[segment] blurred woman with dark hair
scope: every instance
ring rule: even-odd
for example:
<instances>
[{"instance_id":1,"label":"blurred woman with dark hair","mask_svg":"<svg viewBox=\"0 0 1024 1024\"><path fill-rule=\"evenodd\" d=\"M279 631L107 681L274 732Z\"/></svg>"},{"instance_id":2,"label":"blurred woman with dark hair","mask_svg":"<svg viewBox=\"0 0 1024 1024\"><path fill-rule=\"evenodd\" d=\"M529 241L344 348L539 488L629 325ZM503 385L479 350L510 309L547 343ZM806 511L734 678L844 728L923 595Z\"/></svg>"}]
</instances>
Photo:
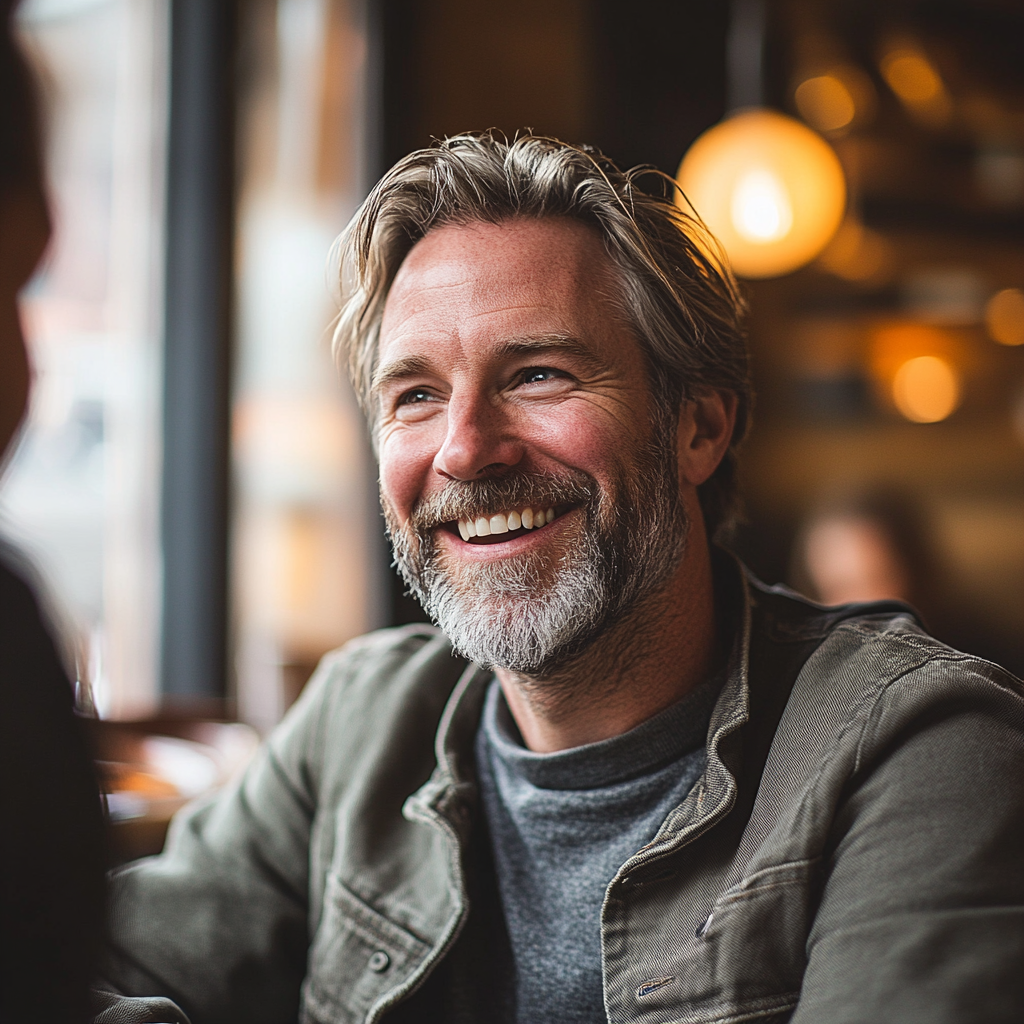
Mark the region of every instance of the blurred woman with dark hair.
<instances>
[{"instance_id":1,"label":"blurred woman with dark hair","mask_svg":"<svg viewBox=\"0 0 1024 1024\"><path fill-rule=\"evenodd\" d=\"M72 690L32 590L0 548L0 928L0 1021L80 1022L90 1019L88 985L95 969L103 918L103 818L93 767L74 714ZM50 234L40 155L40 134L32 79L13 34L14 0L0 0L0 467L6 458L27 408L31 378L16 298L41 258Z\"/></svg>"}]
</instances>

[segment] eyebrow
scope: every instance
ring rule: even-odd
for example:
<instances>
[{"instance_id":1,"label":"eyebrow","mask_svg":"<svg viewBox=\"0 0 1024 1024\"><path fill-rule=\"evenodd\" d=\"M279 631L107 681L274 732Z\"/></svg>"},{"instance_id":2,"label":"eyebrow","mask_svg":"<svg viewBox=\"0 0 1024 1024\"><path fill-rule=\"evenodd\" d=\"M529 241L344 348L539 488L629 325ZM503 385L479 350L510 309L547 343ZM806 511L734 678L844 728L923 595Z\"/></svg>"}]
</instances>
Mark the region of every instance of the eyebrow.
<instances>
[{"instance_id":1,"label":"eyebrow","mask_svg":"<svg viewBox=\"0 0 1024 1024\"><path fill-rule=\"evenodd\" d=\"M499 357L512 357L524 355L541 355L552 352L568 353L581 362L587 370L592 372L605 369L605 363L580 339L570 335L549 335L548 334L507 340L495 346L494 354ZM377 395L390 386L414 377L432 373L432 362L424 356L405 356L381 367L374 373L371 385L371 393Z\"/></svg>"},{"instance_id":2,"label":"eyebrow","mask_svg":"<svg viewBox=\"0 0 1024 1024\"><path fill-rule=\"evenodd\" d=\"M579 360L590 370L604 368L604 362L596 356L592 349L580 339L571 335L554 334L556 335L542 335L510 340L497 345L496 352L503 356L542 354L548 352L566 352Z\"/></svg>"},{"instance_id":3,"label":"eyebrow","mask_svg":"<svg viewBox=\"0 0 1024 1024\"><path fill-rule=\"evenodd\" d=\"M427 358L420 356L406 356L379 368L374 372L371 385L371 392L375 397L383 390L394 383L403 381L415 376L421 376L429 373L431 369L431 363Z\"/></svg>"}]
</instances>

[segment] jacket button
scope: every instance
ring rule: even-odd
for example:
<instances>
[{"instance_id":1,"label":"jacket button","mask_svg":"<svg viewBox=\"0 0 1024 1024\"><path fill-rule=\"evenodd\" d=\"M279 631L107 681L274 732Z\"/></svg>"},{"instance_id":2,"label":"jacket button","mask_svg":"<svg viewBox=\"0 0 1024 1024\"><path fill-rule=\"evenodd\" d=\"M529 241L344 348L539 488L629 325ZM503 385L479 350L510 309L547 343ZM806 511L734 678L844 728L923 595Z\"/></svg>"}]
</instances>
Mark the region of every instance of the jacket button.
<instances>
[{"instance_id":1,"label":"jacket button","mask_svg":"<svg viewBox=\"0 0 1024 1024\"><path fill-rule=\"evenodd\" d=\"M381 973L387 969L390 964L390 958L388 954L381 950L377 950L369 957L368 966L370 970L376 973Z\"/></svg>"}]
</instances>

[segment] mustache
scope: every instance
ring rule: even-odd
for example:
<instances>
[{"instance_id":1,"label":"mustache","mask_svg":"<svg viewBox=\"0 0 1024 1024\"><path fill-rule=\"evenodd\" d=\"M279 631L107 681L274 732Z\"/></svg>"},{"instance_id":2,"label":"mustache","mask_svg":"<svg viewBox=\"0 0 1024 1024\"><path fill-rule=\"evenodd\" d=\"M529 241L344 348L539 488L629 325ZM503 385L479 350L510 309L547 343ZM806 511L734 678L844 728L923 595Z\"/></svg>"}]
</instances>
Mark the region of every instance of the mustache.
<instances>
[{"instance_id":1,"label":"mustache","mask_svg":"<svg viewBox=\"0 0 1024 1024\"><path fill-rule=\"evenodd\" d=\"M447 523L524 507L551 507L562 504L589 504L598 493L596 481L581 470L565 475L516 473L507 476L467 481L449 481L442 490L419 501L410 514L410 528L421 534Z\"/></svg>"}]
</instances>

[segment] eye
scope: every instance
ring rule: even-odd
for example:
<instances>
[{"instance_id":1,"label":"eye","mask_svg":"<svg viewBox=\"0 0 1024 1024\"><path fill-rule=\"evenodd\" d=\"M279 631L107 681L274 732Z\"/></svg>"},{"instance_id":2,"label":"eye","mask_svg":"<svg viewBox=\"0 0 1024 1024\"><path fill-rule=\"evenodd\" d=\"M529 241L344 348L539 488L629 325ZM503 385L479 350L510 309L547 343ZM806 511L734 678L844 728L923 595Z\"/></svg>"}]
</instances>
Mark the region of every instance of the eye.
<instances>
[{"instance_id":1,"label":"eye","mask_svg":"<svg viewBox=\"0 0 1024 1024\"><path fill-rule=\"evenodd\" d=\"M542 383L553 380L566 378L567 374L563 371L549 367L529 367L520 372L519 377L519 383L524 384L531 384Z\"/></svg>"},{"instance_id":2,"label":"eye","mask_svg":"<svg viewBox=\"0 0 1024 1024\"><path fill-rule=\"evenodd\" d=\"M422 388L416 388L405 392L398 397L397 405L411 405L418 404L432 400L434 396L429 390Z\"/></svg>"},{"instance_id":3,"label":"eye","mask_svg":"<svg viewBox=\"0 0 1024 1024\"><path fill-rule=\"evenodd\" d=\"M441 407L442 400L435 391L428 387L412 387L396 396L394 401L393 414L396 419L408 423L417 422L429 418Z\"/></svg>"}]
</instances>

